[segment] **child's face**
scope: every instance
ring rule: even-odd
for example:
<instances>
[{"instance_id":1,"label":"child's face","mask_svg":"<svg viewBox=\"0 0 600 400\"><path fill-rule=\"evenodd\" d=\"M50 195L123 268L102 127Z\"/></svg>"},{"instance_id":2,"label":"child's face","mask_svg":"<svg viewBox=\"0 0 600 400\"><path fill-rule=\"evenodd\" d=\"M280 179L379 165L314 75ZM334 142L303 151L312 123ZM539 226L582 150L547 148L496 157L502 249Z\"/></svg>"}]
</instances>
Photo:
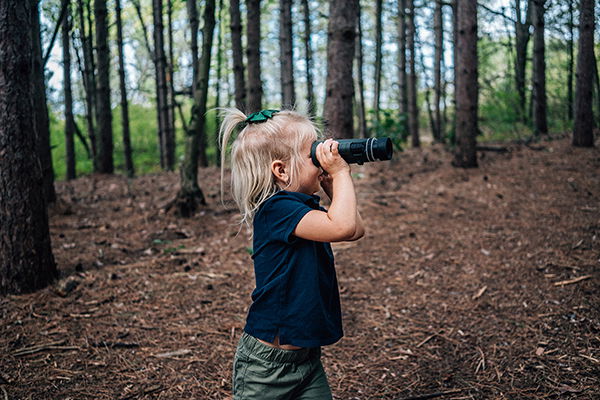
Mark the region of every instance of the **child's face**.
<instances>
[{"instance_id":1,"label":"child's face","mask_svg":"<svg viewBox=\"0 0 600 400\"><path fill-rule=\"evenodd\" d=\"M297 183L292 190L298 192L310 195L312 195L320 190L320 185L319 176L322 172L321 168L316 167L312 161L310 154L312 142L306 142L303 146L300 153L301 157L298 164L299 168L299 175L297 178Z\"/></svg>"}]
</instances>

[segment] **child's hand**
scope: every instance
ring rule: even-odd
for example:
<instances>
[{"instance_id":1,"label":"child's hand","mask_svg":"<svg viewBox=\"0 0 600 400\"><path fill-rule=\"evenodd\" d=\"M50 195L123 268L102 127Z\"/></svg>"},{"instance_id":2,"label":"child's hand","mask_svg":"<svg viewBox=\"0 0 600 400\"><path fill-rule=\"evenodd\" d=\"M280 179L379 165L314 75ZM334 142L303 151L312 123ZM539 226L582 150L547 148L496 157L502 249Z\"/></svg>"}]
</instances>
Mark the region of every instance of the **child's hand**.
<instances>
[{"instance_id":1,"label":"child's hand","mask_svg":"<svg viewBox=\"0 0 600 400\"><path fill-rule=\"evenodd\" d=\"M316 151L317 158L324 171L333 178L340 173L350 173L350 167L346 161L340 156L338 149L339 143L332 139L328 139L318 145Z\"/></svg>"}]
</instances>

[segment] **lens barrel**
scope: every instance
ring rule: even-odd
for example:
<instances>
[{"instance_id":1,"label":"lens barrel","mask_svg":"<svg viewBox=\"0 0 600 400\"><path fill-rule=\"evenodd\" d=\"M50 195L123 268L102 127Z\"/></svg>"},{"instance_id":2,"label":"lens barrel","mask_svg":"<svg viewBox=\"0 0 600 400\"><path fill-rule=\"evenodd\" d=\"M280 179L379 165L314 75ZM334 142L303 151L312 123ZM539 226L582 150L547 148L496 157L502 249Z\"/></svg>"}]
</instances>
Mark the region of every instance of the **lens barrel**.
<instances>
[{"instance_id":1,"label":"lens barrel","mask_svg":"<svg viewBox=\"0 0 600 400\"><path fill-rule=\"evenodd\" d=\"M349 164L354 163L361 165L365 162L381 161L390 160L393 154L393 148L391 139L387 137L382 138L352 139L334 139L339 143L338 150L342 158ZM314 164L320 168L320 164L316 156L316 149L319 143L324 141L314 141L311 147L311 157Z\"/></svg>"}]
</instances>

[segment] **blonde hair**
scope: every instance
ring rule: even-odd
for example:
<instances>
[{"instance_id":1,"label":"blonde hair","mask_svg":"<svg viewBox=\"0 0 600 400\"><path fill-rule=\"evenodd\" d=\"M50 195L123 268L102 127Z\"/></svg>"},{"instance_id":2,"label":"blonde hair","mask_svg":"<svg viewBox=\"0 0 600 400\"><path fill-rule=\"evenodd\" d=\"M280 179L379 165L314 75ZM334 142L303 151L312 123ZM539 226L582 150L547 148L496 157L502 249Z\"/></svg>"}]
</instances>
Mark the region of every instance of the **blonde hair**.
<instances>
[{"instance_id":1,"label":"blonde hair","mask_svg":"<svg viewBox=\"0 0 600 400\"><path fill-rule=\"evenodd\" d=\"M232 195L241 213L241 222L250 225L258 208L269 198L280 190L271 171L271 163L275 160L280 160L290 165L290 179L288 187L295 183L299 173L300 151L305 143L315 141L321 133L315 124L309 117L292 110L283 110L274 114L273 117L264 122L248 124L239 132L231 147L231 185ZM221 115L223 119L219 132L219 143L222 150L221 155L221 196L223 193L223 179L227 145L236 127L245 121L247 117L242 111L234 108L221 109Z\"/></svg>"}]
</instances>

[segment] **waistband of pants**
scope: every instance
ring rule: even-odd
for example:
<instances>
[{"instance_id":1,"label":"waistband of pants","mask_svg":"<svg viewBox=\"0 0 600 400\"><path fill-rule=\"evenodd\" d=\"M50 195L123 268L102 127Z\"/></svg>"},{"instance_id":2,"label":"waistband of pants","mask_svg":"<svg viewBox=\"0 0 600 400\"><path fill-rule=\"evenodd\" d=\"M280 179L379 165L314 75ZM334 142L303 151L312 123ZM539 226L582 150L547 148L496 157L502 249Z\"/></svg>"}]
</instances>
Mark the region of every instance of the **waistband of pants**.
<instances>
[{"instance_id":1,"label":"waistband of pants","mask_svg":"<svg viewBox=\"0 0 600 400\"><path fill-rule=\"evenodd\" d=\"M297 350L285 350L271 347L259 341L259 340L243 331L240 341L240 348L247 353L269 362L290 363L301 363L312 357L320 357L320 348L304 348Z\"/></svg>"}]
</instances>

